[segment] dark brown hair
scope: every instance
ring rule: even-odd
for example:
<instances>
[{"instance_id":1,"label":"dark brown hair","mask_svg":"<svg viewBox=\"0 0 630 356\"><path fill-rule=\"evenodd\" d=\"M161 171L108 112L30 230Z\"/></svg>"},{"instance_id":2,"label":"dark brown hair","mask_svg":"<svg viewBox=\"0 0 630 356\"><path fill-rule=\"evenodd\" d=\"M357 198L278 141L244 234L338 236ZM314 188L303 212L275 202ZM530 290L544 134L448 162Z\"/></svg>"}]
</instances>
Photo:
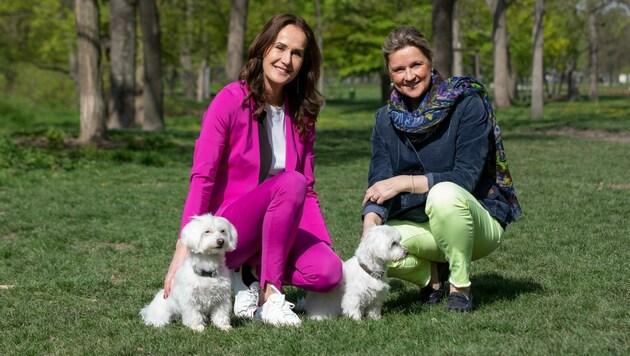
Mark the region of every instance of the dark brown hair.
<instances>
[{"instance_id":1,"label":"dark brown hair","mask_svg":"<svg viewBox=\"0 0 630 356\"><path fill-rule=\"evenodd\" d=\"M241 70L239 79L246 81L249 92L243 103L244 104L251 98L258 105L254 115L259 115L264 109L264 105L267 101L267 96L264 85L263 58L268 49L272 46L279 32L288 25L294 25L300 28L305 33L307 40L302 66L296 78L284 86L284 93L288 98L290 114L294 124L298 126L301 135L307 135L314 126L320 109L323 103L323 99L317 89L317 84L320 74L320 65L322 61L321 53L312 30L302 18L293 14L284 13L273 17L263 28L253 41L249 48L247 61Z\"/></svg>"},{"instance_id":2,"label":"dark brown hair","mask_svg":"<svg viewBox=\"0 0 630 356\"><path fill-rule=\"evenodd\" d=\"M385 63L384 62L386 72L389 72L388 67L390 54L399 50L405 47L412 46L418 48L429 61L433 62L434 58L430 43L421 32L421 31L414 27L409 25L403 25L393 30L388 36L382 47L382 53L384 57Z\"/></svg>"}]
</instances>

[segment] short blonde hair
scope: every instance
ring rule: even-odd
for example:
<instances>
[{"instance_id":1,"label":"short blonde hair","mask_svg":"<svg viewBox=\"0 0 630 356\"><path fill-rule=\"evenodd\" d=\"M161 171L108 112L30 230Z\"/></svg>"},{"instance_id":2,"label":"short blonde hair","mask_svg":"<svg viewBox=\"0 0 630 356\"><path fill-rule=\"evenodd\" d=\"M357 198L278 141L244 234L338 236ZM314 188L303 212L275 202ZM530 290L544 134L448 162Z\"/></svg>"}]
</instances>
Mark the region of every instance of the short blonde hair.
<instances>
[{"instance_id":1,"label":"short blonde hair","mask_svg":"<svg viewBox=\"0 0 630 356\"><path fill-rule=\"evenodd\" d=\"M388 36L382 47L382 52L384 59L385 70L388 71L389 55L405 47L412 46L418 48L427 58L432 63L434 58L433 51L429 42L423 34L416 27L409 25L403 25L393 30Z\"/></svg>"}]
</instances>

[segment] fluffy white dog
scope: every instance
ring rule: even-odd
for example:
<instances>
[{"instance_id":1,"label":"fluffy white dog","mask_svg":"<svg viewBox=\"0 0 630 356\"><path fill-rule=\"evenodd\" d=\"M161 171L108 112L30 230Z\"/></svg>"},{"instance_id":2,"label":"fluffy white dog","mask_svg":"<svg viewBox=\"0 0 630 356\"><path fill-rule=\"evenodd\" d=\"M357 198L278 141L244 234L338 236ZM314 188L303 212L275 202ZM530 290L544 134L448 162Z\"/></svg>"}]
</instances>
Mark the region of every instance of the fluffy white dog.
<instances>
[{"instance_id":1,"label":"fluffy white dog","mask_svg":"<svg viewBox=\"0 0 630 356\"><path fill-rule=\"evenodd\" d=\"M311 318L319 320L342 315L356 320L360 320L364 316L376 319L380 318L382 305L390 288L386 274L387 264L392 261L399 261L406 257L408 251L400 245L401 236L397 230L392 227L383 225L373 227L367 230L353 257L343 263L343 279L336 288L327 293L308 292L304 302L304 309Z\"/></svg>"},{"instance_id":2,"label":"fluffy white dog","mask_svg":"<svg viewBox=\"0 0 630 356\"><path fill-rule=\"evenodd\" d=\"M205 329L208 315L215 326L222 330L231 330L230 319L230 313L232 305L231 296L231 281L228 269L225 265L224 252L235 250L237 241L237 233L233 225L226 219L206 214L201 216L195 216L183 229L181 235L181 242L190 249L189 257L176 273L171 292L167 299L163 298L163 289L157 292L152 302L144 307L140 313L146 325L157 327L162 327L181 316L183 324L195 331L201 332Z\"/></svg>"}]
</instances>

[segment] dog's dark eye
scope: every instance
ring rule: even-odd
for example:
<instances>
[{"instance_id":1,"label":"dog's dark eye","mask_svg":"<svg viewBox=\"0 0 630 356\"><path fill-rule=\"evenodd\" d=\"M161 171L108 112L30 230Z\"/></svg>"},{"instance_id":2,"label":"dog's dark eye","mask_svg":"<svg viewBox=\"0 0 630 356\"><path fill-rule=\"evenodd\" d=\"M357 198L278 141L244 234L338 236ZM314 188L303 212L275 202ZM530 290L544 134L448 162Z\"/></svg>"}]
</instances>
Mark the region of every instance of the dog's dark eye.
<instances>
[{"instance_id":1,"label":"dog's dark eye","mask_svg":"<svg viewBox=\"0 0 630 356\"><path fill-rule=\"evenodd\" d=\"M210 234L213 232L209 229L207 229L207 231L206 229L204 233L206 234Z\"/></svg>"},{"instance_id":2,"label":"dog's dark eye","mask_svg":"<svg viewBox=\"0 0 630 356\"><path fill-rule=\"evenodd\" d=\"M221 229L220 232L221 234L225 234L226 232L226 230L225 229Z\"/></svg>"},{"instance_id":3,"label":"dog's dark eye","mask_svg":"<svg viewBox=\"0 0 630 356\"><path fill-rule=\"evenodd\" d=\"M392 241L392 246L395 246L399 244L398 242L394 241L393 243Z\"/></svg>"}]
</instances>

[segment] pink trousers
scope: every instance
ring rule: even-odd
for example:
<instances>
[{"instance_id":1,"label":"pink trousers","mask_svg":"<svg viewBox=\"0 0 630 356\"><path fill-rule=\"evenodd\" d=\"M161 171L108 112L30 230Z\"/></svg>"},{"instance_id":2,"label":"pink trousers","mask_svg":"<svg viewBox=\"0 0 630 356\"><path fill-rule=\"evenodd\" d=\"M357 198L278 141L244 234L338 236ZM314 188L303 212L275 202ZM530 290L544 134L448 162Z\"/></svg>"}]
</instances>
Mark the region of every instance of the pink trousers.
<instances>
[{"instance_id":1,"label":"pink trousers","mask_svg":"<svg viewBox=\"0 0 630 356\"><path fill-rule=\"evenodd\" d=\"M257 267L262 287L270 282L281 291L282 285L292 285L311 291L326 292L335 287L342 278L342 261L332 249L329 236L316 198L307 198L307 180L300 172L282 172L265 181L225 209L221 215L230 221L236 228L238 235L237 249L226 254L226 262L229 268L236 268L245 264Z\"/></svg>"}]
</instances>

